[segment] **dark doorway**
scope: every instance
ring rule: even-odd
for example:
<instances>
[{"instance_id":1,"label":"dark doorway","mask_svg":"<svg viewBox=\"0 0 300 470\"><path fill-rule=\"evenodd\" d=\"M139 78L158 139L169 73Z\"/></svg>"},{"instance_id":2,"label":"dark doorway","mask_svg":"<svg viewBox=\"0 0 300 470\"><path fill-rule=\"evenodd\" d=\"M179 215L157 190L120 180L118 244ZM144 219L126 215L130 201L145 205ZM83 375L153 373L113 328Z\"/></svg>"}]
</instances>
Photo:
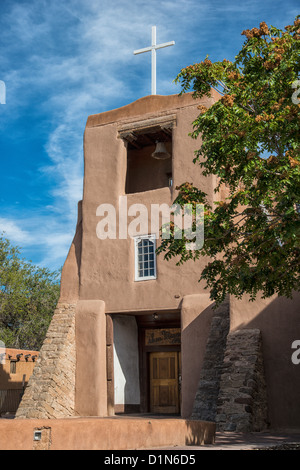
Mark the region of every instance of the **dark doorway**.
<instances>
[{"instance_id":1,"label":"dark doorway","mask_svg":"<svg viewBox=\"0 0 300 470\"><path fill-rule=\"evenodd\" d=\"M136 319L138 327L139 337L139 368L141 400L140 401L140 413L170 414L180 414L180 393L181 371L181 332L180 311L162 312L157 311L148 315L137 315Z\"/></svg>"}]
</instances>

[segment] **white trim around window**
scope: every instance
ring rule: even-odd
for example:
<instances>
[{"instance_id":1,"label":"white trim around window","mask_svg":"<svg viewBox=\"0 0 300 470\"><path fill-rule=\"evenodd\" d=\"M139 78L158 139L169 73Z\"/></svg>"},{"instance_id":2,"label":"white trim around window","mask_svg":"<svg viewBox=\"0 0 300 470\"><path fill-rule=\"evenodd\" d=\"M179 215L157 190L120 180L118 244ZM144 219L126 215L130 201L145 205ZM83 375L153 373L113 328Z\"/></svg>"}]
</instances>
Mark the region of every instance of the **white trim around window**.
<instances>
[{"instance_id":1,"label":"white trim around window","mask_svg":"<svg viewBox=\"0 0 300 470\"><path fill-rule=\"evenodd\" d=\"M157 278L156 263L156 236L152 234L150 235L146 235L138 236L134 238L135 257L135 281L139 281L152 280Z\"/></svg>"}]
</instances>

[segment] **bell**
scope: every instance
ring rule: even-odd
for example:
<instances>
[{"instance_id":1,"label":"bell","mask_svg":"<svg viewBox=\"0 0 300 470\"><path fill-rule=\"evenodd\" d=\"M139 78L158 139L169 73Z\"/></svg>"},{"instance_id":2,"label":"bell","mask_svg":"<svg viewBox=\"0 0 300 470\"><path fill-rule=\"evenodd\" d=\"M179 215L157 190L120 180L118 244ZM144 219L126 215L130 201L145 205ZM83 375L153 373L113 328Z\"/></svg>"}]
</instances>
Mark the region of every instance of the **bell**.
<instances>
[{"instance_id":1,"label":"bell","mask_svg":"<svg viewBox=\"0 0 300 470\"><path fill-rule=\"evenodd\" d=\"M156 144L156 148L154 152L152 153L152 157L156 159L162 160L170 158L171 156L167 151L167 150L164 143L162 142L158 142L157 140Z\"/></svg>"}]
</instances>

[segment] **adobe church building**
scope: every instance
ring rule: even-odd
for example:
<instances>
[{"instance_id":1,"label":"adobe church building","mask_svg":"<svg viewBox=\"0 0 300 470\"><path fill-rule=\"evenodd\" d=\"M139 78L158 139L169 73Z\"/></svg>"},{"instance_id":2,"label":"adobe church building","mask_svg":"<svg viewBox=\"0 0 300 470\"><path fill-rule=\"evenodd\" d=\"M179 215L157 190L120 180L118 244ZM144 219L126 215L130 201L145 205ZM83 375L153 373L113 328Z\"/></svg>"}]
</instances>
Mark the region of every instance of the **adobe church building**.
<instances>
[{"instance_id":1,"label":"adobe church building","mask_svg":"<svg viewBox=\"0 0 300 470\"><path fill-rule=\"evenodd\" d=\"M198 281L207 259L176 266L176 260L167 261L154 253L160 242L159 233L151 230L151 207L164 204L171 206L176 197L176 187L185 182L190 182L207 193L211 202L224 198L226 193L215 194L216 180L214 176L203 177L199 167L193 163L194 151L200 147L200 141L191 139L192 123L199 114L198 105L211 106L219 97L212 90L212 97L195 100L191 94L165 96L153 95L142 98L124 107L88 117L84 137L84 183L83 200L79 202L76 232L62 271L60 298L35 368L15 418L34 418L38 419L94 416L103 417L125 414L177 416L182 418L215 422L218 430L237 431L257 431L272 428L300 428L300 365L293 357L295 341L300 339L300 296L297 292L292 300L278 297L252 302L230 298L215 310L207 292ZM137 212L132 209L147 208L148 224L141 223L139 234L130 237L126 232L136 224ZM163 142L170 158L153 158L158 142ZM100 236L105 220L115 236ZM112 206L115 210L115 221L107 215Z\"/></svg>"}]
</instances>

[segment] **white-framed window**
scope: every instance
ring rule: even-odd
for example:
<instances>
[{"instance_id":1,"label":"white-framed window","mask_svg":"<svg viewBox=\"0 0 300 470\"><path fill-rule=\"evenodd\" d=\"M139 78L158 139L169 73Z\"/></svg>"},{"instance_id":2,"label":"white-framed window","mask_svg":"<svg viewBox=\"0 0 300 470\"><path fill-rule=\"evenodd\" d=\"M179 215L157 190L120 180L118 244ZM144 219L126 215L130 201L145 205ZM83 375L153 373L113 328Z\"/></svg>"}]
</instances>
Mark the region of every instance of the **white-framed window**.
<instances>
[{"instance_id":1,"label":"white-framed window","mask_svg":"<svg viewBox=\"0 0 300 470\"><path fill-rule=\"evenodd\" d=\"M147 280L156 279L157 275L156 270L156 239L155 235L145 235L139 236L134 238L135 248L135 281L140 281Z\"/></svg>"}]
</instances>

